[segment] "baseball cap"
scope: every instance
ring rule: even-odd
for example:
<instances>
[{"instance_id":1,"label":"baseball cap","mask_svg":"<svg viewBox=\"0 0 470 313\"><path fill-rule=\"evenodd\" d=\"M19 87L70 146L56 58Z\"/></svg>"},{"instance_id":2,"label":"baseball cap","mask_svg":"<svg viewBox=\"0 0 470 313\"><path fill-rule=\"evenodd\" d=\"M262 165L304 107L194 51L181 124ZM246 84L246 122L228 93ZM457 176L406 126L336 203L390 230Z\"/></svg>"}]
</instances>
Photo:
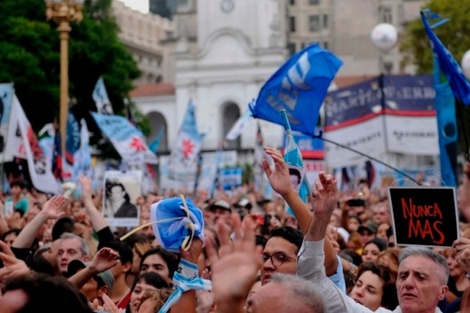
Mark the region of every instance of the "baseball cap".
<instances>
[{"instance_id":1,"label":"baseball cap","mask_svg":"<svg viewBox=\"0 0 470 313\"><path fill-rule=\"evenodd\" d=\"M76 259L71 261L70 261L67 268L67 272L70 277L77 273L80 270L85 268L91 264L91 262L83 262L82 260ZM101 279L104 284L108 286L110 291L113 287L114 283L114 277L110 270L106 270L106 271L100 273L95 276L95 278Z\"/></svg>"},{"instance_id":2,"label":"baseball cap","mask_svg":"<svg viewBox=\"0 0 470 313\"><path fill-rule=\"evenodd\" d=\"M250 209L252 208L252 206L249 200L245 198L243 198L235 204L236 207Z\"/></svg>"},{"instance_id":3,"label":"baseball cap","mask_svg":"<svg viewBox=\"0 0 470 313\"><path fill-rule=\"evenodd\" d=\"M210 210L214 210L218 208L225 210L231 211L231 206L227 201L223 200L219 200L214 203L214 204L210 206Z\"/></svg>"},{"instance_id":4,"label":"baseball cap","mask_svg":"<svg viewBox=\"0 0 470 313\"><path fill-rule=\"evenodd\" d=\"M375 234L377 230L377 225L374 223L368 223L359 226L357 232L360 233L363 231L368 231Z\"/></svg>"}]
</instances>

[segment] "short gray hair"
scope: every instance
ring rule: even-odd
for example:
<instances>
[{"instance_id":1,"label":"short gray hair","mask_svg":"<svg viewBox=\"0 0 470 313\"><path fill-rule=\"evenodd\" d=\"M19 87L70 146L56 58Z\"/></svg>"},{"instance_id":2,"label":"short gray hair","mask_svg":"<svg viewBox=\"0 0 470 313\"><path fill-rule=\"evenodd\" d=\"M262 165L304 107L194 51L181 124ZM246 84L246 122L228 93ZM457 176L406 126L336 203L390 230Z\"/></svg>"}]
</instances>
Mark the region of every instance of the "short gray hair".
<instances>
[{"instance_id":1,"label":"short gray hair","mask_svg":"<svg viewBox=\"0 0 470 313\"><path fill-rule=\"evenodd\" d=\"M80 250L83 256L89 256L90 249L88 245L85 240L81 237L72 233L66 232L64 232L60 237L61 240L68 239L77 239L80 243Z\"/></svg>"},{"instance_id":2,"label":"short gray hair","mask_svg":"<svg viewBox=\"0 0 470 313\"><path fill-rule=\"evenodd\" d=\"M439 280L440 279L442 284L447 284L449 274L449 270L448 266L447 261L443 256L436 252L431 249L424 247L406 247L400 252L399 257L399 263L400 263L410 256L421 256L427 258L432 261L437 265L441 267L443 271L441 272L445 275L440 275Z\"/></svg>"},{"instance_id":3,"label":"short gray hair","mask_svg":"<svg viewBox=\"0 0 470 313\"><path fill-rule=\"evenodd\" d=\"M314 284L300 277L294 275L282 274L277 273L272 276L272 281L269 283L274 283L287 285L295 298L294 302L302 305L306 308L308 312L322 313L326 312L325 306L322 298L320 294Z\"/></svg>"}]
</instances>

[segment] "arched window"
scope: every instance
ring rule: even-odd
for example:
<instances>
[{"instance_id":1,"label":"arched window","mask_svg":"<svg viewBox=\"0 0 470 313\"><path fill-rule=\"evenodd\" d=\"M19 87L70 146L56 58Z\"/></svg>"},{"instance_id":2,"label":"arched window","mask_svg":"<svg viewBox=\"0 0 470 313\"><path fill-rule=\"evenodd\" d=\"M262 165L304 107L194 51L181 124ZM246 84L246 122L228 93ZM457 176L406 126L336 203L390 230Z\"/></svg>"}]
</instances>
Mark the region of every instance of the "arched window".
<instances>
[{"instance_id":1,"label":"arched window","mask_svg":"<svg viewBox=\"0 0 470 313\"><path fill-rule=\"evenodd\" d=\"M225 104L223 111L223 116L221 120L223 124L223 139L225 139L225 136L236 122L240 116L240 111L238 105L232 102L229 102ZM225 149L241 149L241 136L236 139L237 140L232 140L226 141Z\"/></svg>"}]
</instances>

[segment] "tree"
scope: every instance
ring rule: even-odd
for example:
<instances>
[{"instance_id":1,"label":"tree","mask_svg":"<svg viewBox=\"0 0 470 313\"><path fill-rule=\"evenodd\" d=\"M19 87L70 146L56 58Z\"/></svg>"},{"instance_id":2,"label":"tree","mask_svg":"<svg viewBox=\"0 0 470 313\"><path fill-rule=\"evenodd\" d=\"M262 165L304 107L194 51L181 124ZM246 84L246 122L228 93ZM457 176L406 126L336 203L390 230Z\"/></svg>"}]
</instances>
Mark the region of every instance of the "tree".
<instances>
[{"instance_id":1,"label":"tree","mask_svg":"<svg viewBox=\"0 0 470 313\"><path fill-rule=\"evenodd\" d=\"M45 124L54 120L58 115L59 108L60 52L57 25L51 21L46 21L45 10L45 2L41 0L3 0L0 12L0 60L0 82L14 82L16 93L28 116L34 129L37 130ZM92 96L94 86L99 77L103 76L115 113L124 112L124 101L132 87L132 80L137 79L140 73L134 60L123 44L119 41L117 36L119 29L111 11L112 0L86 0L83 9L84 20L78 24L72 23L69 45L69 96L76 104L72 109L78 118L86 118L92 132L96 134L100 133L88 112L96 109Z\"/></svg>"},{"instance_id":2,"label":"tree","mask_svg":"<svg viewBox=\"0 0 470 313\"><path fill-rule=\"evenodd\" d=\"M431 11L438 14L443 18L449 18L448 22L434 30L436 34L453 55L458 62L463 55L470 47L470 38L468 35L470 31L470 15L467 13L470 8L470 0L431 0L426 5ZM425 32L421 18L419 18L406 25L400 44L400 49L404 56L402 65L414 64L417 68L417 72L421 74L426 73L432 73L433 65L432 50Z\"/></svg>"},{"instance_id":3,"label":"tree","mask_svg":"<svg viewBox=\"0 0 470 313\"><path fill-rule=\"evenodd\" d=\"M441 41L453 55L455 59L459 62L466 51L470 49L470 37L468 36L470 29L470 15L467 13L470 8L470 0L431 0L425 6L433 12L439 14L441 18L448 18L448 22L434 29L434 31ZM410 64L415 65L419 74L430 74L433 70L433 60L432 49L425 33L421 17L407 24L400 45L400 49L404 56L402 63L403 66ZM465 137L465 133L469 138L470 130L470 110L457 104L457 114L461 116L457 120L459 123L459 138L461 151L466 148ZM464 120L464 125L461 124Z\"/></svg>"}]
</instances>

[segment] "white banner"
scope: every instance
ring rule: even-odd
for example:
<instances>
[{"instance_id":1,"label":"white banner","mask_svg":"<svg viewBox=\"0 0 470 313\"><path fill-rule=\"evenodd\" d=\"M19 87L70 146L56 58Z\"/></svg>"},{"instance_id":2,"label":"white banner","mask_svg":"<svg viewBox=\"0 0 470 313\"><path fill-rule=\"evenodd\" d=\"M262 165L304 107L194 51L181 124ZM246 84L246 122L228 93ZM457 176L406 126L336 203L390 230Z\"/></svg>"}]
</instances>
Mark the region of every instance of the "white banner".
<instances>
[{"instance_id":1,"label":"white banner","mask_svg":"<svg viewBox=\"0 0 470 313\"><path fill-rule=\"evenodd\" d=\"M383 122L383 117L379 115L368 120L351 125L324 132L323 136L325 138L363 153L370 156L380 159L384 155L386 151ZM361 162L365 162L368 158L332 143L324 141L325 153L325 159L326 163L329 168L338 168L355 165Z\"/></svg>"},{"instance_id":2,"label":"white banner","mask_svg":"<svg viewBox=\"0 0 470 313\"><path fill-rule=\"evenodd\" d=\"M437 129L437 121L435 116L424 116L420 117L416 116L403 116L385 115L385 121L388 151L398 153L414 155L439 155L439 149Z\"/></svg>"}]
</instances>

